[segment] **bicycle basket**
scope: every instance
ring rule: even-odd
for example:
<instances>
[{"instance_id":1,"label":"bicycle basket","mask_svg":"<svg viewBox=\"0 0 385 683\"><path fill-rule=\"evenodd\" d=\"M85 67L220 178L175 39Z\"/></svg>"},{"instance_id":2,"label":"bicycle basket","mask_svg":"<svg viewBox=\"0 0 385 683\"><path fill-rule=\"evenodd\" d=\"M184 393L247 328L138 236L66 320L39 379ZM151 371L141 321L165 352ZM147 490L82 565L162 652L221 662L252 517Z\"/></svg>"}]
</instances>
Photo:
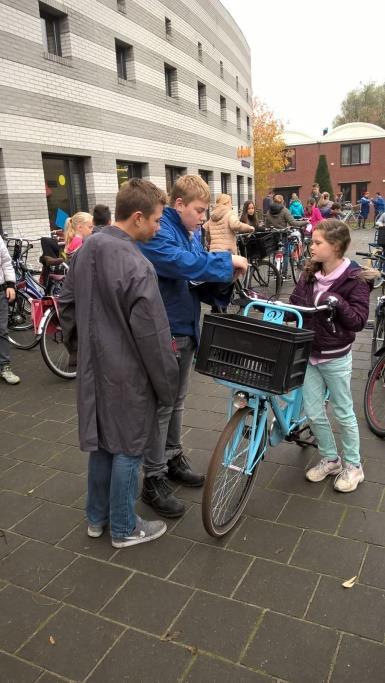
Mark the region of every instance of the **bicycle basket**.
<instances>
[{"instance_id":1,"label":"bicycle basket","mask_svg":"<svg viewBox=\"0 0 385 683\"><path fill-rule=\"evenodd\" d=\"M261 232L256 232L250 236L246 243L246 252L249 261L265 258L276 251L277 245L276 234L272 232L263 231Z\"/></svg>"},{"instance_id":2,"label":"bicycle basket","mask_svg":"<svg viewBox=\"0 0 385 683\"><path fill-rule=\"evenodd\" d=\"M385 226L379 226L378 229L378 233L376 241L377 245L384 248L385 246Z\"/></svg>"},{"instance_id":3,"label":"bicycle basket","mask_svg":"<svg viewBox=\"0 0 385 683\"><path fill-rule=\"evenodd\" d=\"M230 314L221 316L206 314L204 317L201 340L198 352L195 369L205 375L276 394L283 394L302 385L310 353L314 332L284 325L280 325L242 316Z\"/></svg>"}]
</instances>

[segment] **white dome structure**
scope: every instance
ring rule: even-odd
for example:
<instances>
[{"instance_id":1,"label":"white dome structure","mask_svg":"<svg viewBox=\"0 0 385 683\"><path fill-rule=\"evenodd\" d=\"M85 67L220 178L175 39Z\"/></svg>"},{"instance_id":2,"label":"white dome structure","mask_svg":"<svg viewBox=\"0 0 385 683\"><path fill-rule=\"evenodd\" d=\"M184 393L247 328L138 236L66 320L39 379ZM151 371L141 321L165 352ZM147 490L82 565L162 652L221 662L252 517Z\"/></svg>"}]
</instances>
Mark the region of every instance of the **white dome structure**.
<instances>
[{"instance_id":1,"label":"white dome structure","mask_svg":"<svg viewBox=\"0 0 385 683\"><path fill-rule=\"evenodd\" d=\"M321 138L320 142L326 142L358 140L364 139L383 138L385 137L385 129L384 129L377 125L365 122L353 122L341 125L333 129L327 134Z\"/></svg>"}]
</instances>

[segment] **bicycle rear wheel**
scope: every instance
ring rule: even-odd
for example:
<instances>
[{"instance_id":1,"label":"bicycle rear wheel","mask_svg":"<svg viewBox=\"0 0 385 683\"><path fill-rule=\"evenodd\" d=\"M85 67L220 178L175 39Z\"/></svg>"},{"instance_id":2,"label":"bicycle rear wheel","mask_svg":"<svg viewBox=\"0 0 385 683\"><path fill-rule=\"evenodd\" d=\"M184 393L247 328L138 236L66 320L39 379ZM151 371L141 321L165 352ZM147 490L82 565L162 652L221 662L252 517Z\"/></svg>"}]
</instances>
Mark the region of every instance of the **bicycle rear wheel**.
<instances>
[{"instance_id":1,"label":"bicycle rear wheel","mask_svg":"<svg viewBox=\"0 0 385 683\"><path fill-rule=\"evenodd\" d=\"M355 230L359 228L360 226L358 218L358 216L354 214L352 214L348 219L347 221L346 221L350 229Z\"/></svg>"},{"instance_id":2,"label":"bicycle rear wheel","mask_svg":"<svg viewBox=\"0 0 385 683\"><path fill-rule=\"evenodd\" d=\"M371 367L374 367L377 361L377 353L384 345L385 330L384 329L384 317L380 317L376 318L373 331L371 350Z\"/></svg>"},{"instance_id":3,"label":"bicycle rear wheel","mask_svg":"<svg viewBox=\"0 0 385 683\"><path fill-rule=\"evenodd\" d=\"M245 474L253 416L253 412L250 408L246 407L236 411L225 427L214 450L209 466L203 493L202 506L202 518L205 529L212 537L220 537L226 534L236 523L243 511L250 495L259 465L258 461L251 474ZM263 451L266 445L267 437L267 426L258 447L257 458ZM228 465L224 463L225 458L230 460Z\"/></svg>"},{"instance_id":4,"label":"bicycle rear wheel","mask_svg":"<svg viewBox=\"0 0 385 683\"><path fill-rule=\"evenodd\" d=\"M29 297L25 292L17 290L15 300L9 307L8 322L8 338L10 343L17 348L25 350L33 349L39 342L39 338L35 333L34 327L31 315L31 305Z\"/></svg>"},{"instance_id":5,"label":"bicycle rear wheel","mask_svg":"<svg viewBox=\"0 0 385 683\"><path fill-rule=\"evenodd\" d=\"M303 245L298 243L290 253L290 262L293 280L296 285L303 271L304 263L304 250Z\"/></svg>"},{"instance_id":6,"label":"bicycle rear wheel","mask_svg":"<svg viewBox=\"0 0 385 683\"><path fill-rule=\"evenodd\" d=\"M69 362L70 360L69 354L64 344L61 326L55 308L52 308L44 324L40 341L41 353L46 364L51 371L58 376L65 379L74 379L77 373L71 367Z\"/></svg>"},{"instance_id":7,"label":"bicycle rear wheel","mask_svg":"<svg viewBox=\"0 0 385 683\"><path fill-rule=\"evenodd\" d=\"M250 266L247 287L260 294L268 299L274 296L279 296L282 285L282 278L277 268L267 258Z\"/></svg>"},{"instance_id":8,"label":"bicycle rear wheel","mask_svg":"<svg viewBox=\"0 0 385 683\"><path fill-rule=\"evenodd\" d=\"M366 419L369 427L372 432L381 437L385 437L385 353L376 362L369 375L365 389L364 398L364 410Z\"/></svg>"}]
</instances>

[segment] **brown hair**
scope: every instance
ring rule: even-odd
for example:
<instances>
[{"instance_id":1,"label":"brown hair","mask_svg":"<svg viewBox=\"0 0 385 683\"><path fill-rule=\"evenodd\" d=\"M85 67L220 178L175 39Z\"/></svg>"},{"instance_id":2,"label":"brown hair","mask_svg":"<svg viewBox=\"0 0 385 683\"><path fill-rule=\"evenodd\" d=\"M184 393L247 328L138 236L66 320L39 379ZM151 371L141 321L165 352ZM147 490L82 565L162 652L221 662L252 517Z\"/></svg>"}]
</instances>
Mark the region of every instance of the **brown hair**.
<instances>
[{"instance_id":1,"label":"brown hair","mask_svg":"<svg viewBox=\"0 0 385 683\"><path fill-rule=\"evenodd\" d=\"M141 179L132 179L122 184L116 196L115 220L120 221L127 220L132 214L138 211L142 213L147 219L154 211L156 206L160 204L164 206L168 202L165 193L150 181Z\"/></svg>"},{"instance_id":2,"label":"brown hair","mask_svg":"<svg viewBox=\"0 0 385 683\"><path fill-rule=\"evenodd\" d=\"M284 199L282 195L278 194L274 194L273 199L275 203L284 204Z\"/></svg>"},{"instance_id":3,"label":"brown hair","mask_svg":"<svg viewBox=\"0 0 385 683\"><path fill-rule=\"evenodd\" d=\"M66 246L71 242L74 237L79 226L88 221L92 222L92 217L90 213L84 212L76 212L72 217L68 218L66 222L65 239L65 244Z\"/></svg>"},{"instance_id":4,"label":"brown hair","mask_svg":"<svg viewBox=\"0 0 385 683\"><path fill-rule=\"evenodd\" d=\"M174 206L175 202L179 197L183 202L186 205L195 200L201 200L205 203L210 203L210 191L206 182L198 175L183 175L177 179L171 190L170 197L170 205Z\"/></svg>"},{"instance_id":5,"label":"brown hair","mask_svg":"<svg viewBox=\"0 0 385 683\"><path fill-rule=\"evenodd\" d=\"M344 222L337 219L326 219L319 222L315 227L313 233L318 230L322 235L323 237L329 244L338 246L337 253L341 259L346 251L351 241L350 231L348 227ZM305 276L307 280L313 280L315 273L322 269L322 264L319 262L313 261L309 259L305 265Z\"/></svg>"}]
</instances>

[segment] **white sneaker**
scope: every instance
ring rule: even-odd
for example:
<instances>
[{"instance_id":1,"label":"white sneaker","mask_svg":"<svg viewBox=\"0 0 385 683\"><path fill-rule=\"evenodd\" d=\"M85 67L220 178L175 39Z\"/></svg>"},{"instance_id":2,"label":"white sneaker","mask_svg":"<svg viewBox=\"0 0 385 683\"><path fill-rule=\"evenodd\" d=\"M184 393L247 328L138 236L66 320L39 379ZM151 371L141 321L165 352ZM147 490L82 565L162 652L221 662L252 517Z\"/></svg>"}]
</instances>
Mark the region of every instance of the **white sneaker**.
<instances>
[{"instance_id":1,"label":"white sneaker","mask_svg":"<svg viewBox=\"0 0 385 683\"><path fill-rule=\"evenodd\" d=\"M305 475L308 480L312 482L319 482L324 480L327 476L331 475L335 475L339 474L342 470L342 464L340 456L336 461L330 461L328 458L324 457L315 466L311 468L306 471Z\"/></svg>"},{"instance_id":2,"label":"white sneaker","mask_svg":"<svg viewBox=\"0 0 385 683\"><path fill-rule=\"evenodd\" d=\"M361 464L357 467L351 463L347 463L340 473L336 478L334 482L334 489L340 492L345 492L343 493L351 492L357 489L358 484L362 483L364 480L364 473Z\"/></svg>"},{"instance_id":3,"label":"white sneaker","mask_svg":"<svg viewBox=\"0 0 385 683\"><path fill-rule=\"evenodd\" d=\"M163 535L167 530L167 526L165 522L159 520L151 521L144 520L138 516L137 517L136 527L131 536L122 538L112 538L112 546L115 548L123 548L151 541L156 539Z\"/></svg>"},{"instance_id":4,"label":"white sneaker","mask_svg":"<svg viewBox=\"0 0 385 683\"><path fill-rule=\"evenodd\" d=\"M7 384L14 385L19 383L20 382L20 378L16 375L13 372L10 365L4 365L4 366L0 368L0 376Z\"/></svg>"},{"instance_id":5,"label":"white sneaker","mask_svg":"<svg viewBox=\"0 0 385 683\"><path fill-rule=\"evenodd\" d=\"M102 535L104 531L104 527L99 525L95 525L89 524L88 527L87 532L89 537L94 538L98 538Z\"/></svg>"}]
</instances>

